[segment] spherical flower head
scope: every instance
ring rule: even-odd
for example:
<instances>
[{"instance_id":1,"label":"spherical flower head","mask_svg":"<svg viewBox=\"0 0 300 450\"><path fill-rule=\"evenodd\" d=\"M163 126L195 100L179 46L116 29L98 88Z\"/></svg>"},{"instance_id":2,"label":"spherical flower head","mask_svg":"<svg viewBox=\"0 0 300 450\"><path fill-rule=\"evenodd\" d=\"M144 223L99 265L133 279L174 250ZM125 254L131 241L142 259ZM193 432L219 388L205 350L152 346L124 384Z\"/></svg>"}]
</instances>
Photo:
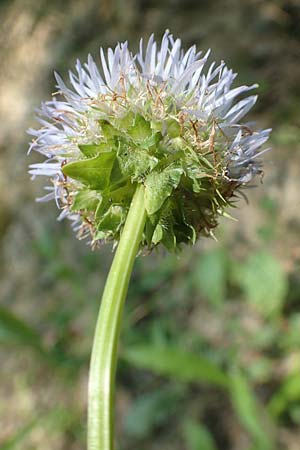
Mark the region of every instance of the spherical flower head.
<instances>
[{"instance_id":1,"label":"spherical flower head","mask_svg":"<svg viewBox=\"0 0 300 450\"><path fill-rule=\"evenodd\" d=\"M244 96L257 85L231 88L236 75L224 63L207 65L209 51L204 55L193 46L185 52L181 49L181 42L166 31L159 46L152 35L145 48L141 39L139 52L134 55L129 51L127 43L118 44L114 50L109 48L106 55L100 48L101 67L98 67L90 55L84 66L77 60L75 73L69 72L70 87L56 74L57 86L61 99L54 98L42 104L38 119L42 126L39 130L28 130L35 137L30 147L46 156L45 162L31 165L30 172L33 176L44 175L50 179L50 186L45 187L47 194L39 200L55 199L61 211L60 218L67 217L71 219L79 238L90 236L91 245L104 241L118 242L137 184L144 184L147 219L143 237L143 245L151 249L161 243L169 250L179 249L182 243L194 243L201 236L211 235L225 209L233 204L237 192L257 175L262 173L260 157L267 149L261 149L267 140L270 130L254 131L250 125L240 121L256 102L256 95Z\"/></svg>"}]
</instances>

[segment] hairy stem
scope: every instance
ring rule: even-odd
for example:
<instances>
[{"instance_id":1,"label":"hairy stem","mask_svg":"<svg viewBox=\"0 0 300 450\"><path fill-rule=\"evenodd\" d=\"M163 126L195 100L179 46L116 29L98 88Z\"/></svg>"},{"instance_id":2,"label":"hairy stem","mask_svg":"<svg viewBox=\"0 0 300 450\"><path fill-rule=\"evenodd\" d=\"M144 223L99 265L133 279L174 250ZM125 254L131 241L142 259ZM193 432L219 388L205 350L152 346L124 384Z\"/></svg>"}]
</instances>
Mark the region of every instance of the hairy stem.
<instances>
[{"instance_id":1,"label":"hairy stem","mask_svg":"<svg viewBox=\"0 0 300 450\"><path fill-rule=\"evenodd\" d=\"M146 213L144 205L144 185L138 185L132 201L116 253L106 282L96 326L90 366L88 401L88 450L113 450L114 442L114 394L118 344L121 325L122 311L134 262L141 240L146 218Z\"/></svg>"}]
</instances>

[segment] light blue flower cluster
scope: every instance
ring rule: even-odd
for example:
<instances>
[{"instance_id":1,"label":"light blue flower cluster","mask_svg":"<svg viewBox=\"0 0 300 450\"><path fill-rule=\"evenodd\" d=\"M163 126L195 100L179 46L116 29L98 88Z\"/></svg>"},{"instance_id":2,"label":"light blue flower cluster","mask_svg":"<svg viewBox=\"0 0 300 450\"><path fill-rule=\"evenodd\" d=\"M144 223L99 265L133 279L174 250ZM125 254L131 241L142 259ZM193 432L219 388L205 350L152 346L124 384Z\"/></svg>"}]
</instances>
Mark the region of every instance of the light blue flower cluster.
<instances>
[{"instance_id":1,"label":"light blue flower cluster","mask_svg":"<svg viewBox=\"0 0 300 450\"><path fill-rule=\"evenodd\" d=\"M268 139L270 130L255 130L242 120L258 99L256 95L246 95L258 85L231 87L237 75L223 63L208 65L209 51L203 55L193 46L184 52L179 41L166 31L159 46L152 35L145 47L141 39L139 52L134 55L129 51L127 43L118 44L114 50L108 49L107 54L100 48L101 67L97 66L90 54L84 66L77 60L75 73L69 72L70 87L56 74L57 86L61 99L54 98L42 104L38 118L41 128L28 130L34 137L30 148L44 155L45 162L30 165L30 175L46 175L50 180L46 195L38 200L43 201L54 199L61 210L60 218L68 216L73 222L80 238L91 235L91 242L110 239L117 241L123 226L136 183L145 184L146 207L149 218L145 227L144 244L151 248L161 242L169 249L177 248L181 243L193 243L201 235L209 235L217 224L217 219L229 204L236 190L252 180L254 176L262 171L260 157L267 149L261 149Z\"/></svg>"}]
</instances>

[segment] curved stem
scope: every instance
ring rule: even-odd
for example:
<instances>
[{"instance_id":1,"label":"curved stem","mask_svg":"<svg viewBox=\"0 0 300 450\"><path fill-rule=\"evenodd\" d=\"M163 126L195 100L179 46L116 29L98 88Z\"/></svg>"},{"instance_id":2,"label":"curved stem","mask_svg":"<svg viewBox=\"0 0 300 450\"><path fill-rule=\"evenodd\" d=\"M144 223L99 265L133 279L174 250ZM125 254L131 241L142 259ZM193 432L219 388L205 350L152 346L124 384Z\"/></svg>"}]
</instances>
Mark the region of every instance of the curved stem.
<instances>
[{"instance_id":1,"label":"curved stem","mask_svg":"<svg viewBox=\"0 0 300 450\"><path fill-rule=\"evenodd\" d=\"M144 185L138 185L131 204L115 256L106 282L96 326L90 366L88 401L88 450L113 450L114 429L113 425L114 421L114 391L118 341L120 332L123 306L134 262L141 240L146 218L146 213L144 205Z\"/></svg>"}]
</instances>

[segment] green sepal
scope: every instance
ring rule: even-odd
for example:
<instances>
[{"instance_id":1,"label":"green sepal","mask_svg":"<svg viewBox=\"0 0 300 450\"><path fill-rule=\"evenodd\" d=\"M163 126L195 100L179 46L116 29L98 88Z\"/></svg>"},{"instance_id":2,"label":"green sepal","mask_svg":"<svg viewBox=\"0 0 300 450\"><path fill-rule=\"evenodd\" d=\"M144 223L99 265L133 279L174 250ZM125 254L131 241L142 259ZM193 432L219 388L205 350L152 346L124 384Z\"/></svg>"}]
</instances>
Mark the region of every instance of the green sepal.
<instances>
[{"instance_id":1,"label":"green sepal","mask_svg":"<svg viewBox=\"0 0 300 450\"><path fill-rule=\"evenodd\" d=\"M121 206L116 205L112 205L108 210L103 216L99 222L98 221L97 231L107 232L108 234L113 236L118 233L125 220L126 216L124 208Z\"/></svg>"},{"instance_id":2,"label":"green sepal","mask_svg":"<svg viewBox=\"0 0 300 450\"><path fill-rule=\"evenodd\" d=\"M94 158L81 160L69 163L63 166L62 170L65 175L79 181L88 186L92 189L103 190L109 185L111 172L113 167L116 156L115 152L111 151L101 153Z\"/></svg>"},{"instance_id":3,"label":"green sepal","mask_svg":"<svg viewBox=\"0 0 300 450\"><path fill-rule=\"evenodd\" d=\"M151 138L153 132L151 128L150 122L145 119L142 115L138 114L135 117L134 122L132 127L128 129L128 133L132 138L134 141L140 143L150 138Z\"/></svg>"},{"instance_id":4,"label":"green sepal","mask_svg":"<svg viewBox=\"0 0 300 450\"><path fill-rule=\"evenodd\" d=\"M100 123L102 133L105 139L109 141L115 137L120 135L120 133L109 121L101 119L100 121L99 119L99 125Z\"/></svg>"},{"instance_id":5,"label":"green sepal","mask_svg":"<svg viewBox=\"0 0 300 450\"><path fill-rule=\"evenodd\" d=\"M129 207L135 190L135 185L130 182L130 180L127 180L126 184L118 188L108 192L107 195L112 203L115 204L120 205L124 205Z\"/></svg>"},{"instance_id":6,"label":"green sepal","mask_svg":"<svg viewBox=\"0 0 300 450\"><path fill-rule=\"evenodd\" d=\"M117 156L114 163L114 164L112 168L110 180L110 184L109 188L111 188L116 184L118 185L123 182L126 181L121 170L119 162Z\"/></svg>"},{"instance_id":7,"label":"green sepal","mask_svg":"<svg viewBox=\"0 0 300 450\"><path fill-rule=\"evenodd\" d=\"M102 143L100 144L82 144L78 145L79 148L83 155L89 158L95 157L97 155L102 152L104 152L111 151L111 147L106 143Z\"/></svg>"},{"instance_id":8,"label":"green sepal","mask_svg":"<svg viewBox=\"0 0 300 450\"><path fill-rule=\"evenodd\" d=\"M106 237L106 233L103 231L96 231L96 232L93 236L93 240L95 241L104 240Z\"/></svg>"},{"instance_id":9,"label":"green sepal","mask_svg":"<svg viewBox=\"0 0 300 450\"><path fill-rule=\"evenodd\" d=\"M173 227L174 226L170 226L167 230L164 230L163 237L162 241L161 241L168 251L175 251L177 247L176 246L177 242Z\"/></svg>"},{"instance_id":10,"label":"green sepal","mask_svg":"<svg viewBox=\"0 0 300 450\"><path fill-rule=\"evenodd\" d=\"M179 122L174 119L170 119L166 121L167 127L167 134L171 139L176 138L180 136L181 132L181 128Z\"/></svg>"},{"instance_id":11,"label":"green sepal","mask_svg":"<svg viewBox=\"0 0 300 450\"><path fill-rule=\"evenodd\" d=\"M206 159L203 155L199 154L198 155L199 160L202 165L203 166L207 169L210 169L214 171L215 168L214 167L207 158Z\"/></svg>"},{"instance_id":12,"label":"green sepal","mask_svg":"<svg viewBox=\"0 0 300 450\"><path fill-rule=\"evenodd\" d=\"M191 245L194 245L196 242L197 238L197 234L195 229L192 225L188 224L186 224L187 226L190 230L191 234L187 236L189 240Z\"/></svg>"},{"instance_id":13,"label":"green sepal","mask_svg":"<svg viewBox=\"0 0 300 450\"><path fill-rule=\"evenodd\" d=\"M194 244L196 240L197 236L195 228L187 222L184 214L184 210L181 203L182 197L182 192L176 192L175 194L168 198L162 209L161 216L159 220L159 225L161 225L163 230L163 236L161 240L162 244L170 251L176 251L180 250L180 244Z\"/></svg>"},{"instance_id":14,"label":"green sepal","mask_svg":"<svg viewBox=\"0 0 300 450\"><path fill-rule=\"evenodd\" d=\"M151 129L155 132L162 132L162 121L158 120L154 120L156 121L152 121L150 122L151 126Z\"/></svg>"},{"instance_id":15,"label":"green sepal","mask_svg":"<svg viewBox=\"0 0 300 450\"><path fill-rule=\"evenodd\" d=\"M119 147L117 155L121 170L124 176L130 176L133 181L134 181L148 173L157 165L158 161L156 157L152 156L145 150L141 148L136 147L129 144L124 140L119 141Z\"/></svg>"},{"instance_id":16,"label":"green sepal","mask_svg":"<svg viewBox=\"0 0 300 450\"><path fill-rule=\"evenodd\" d=\"M195 244L197 236L196 231L193 226L190 225L185 223L181 223L180 225L176 227L176 230L174 227L174 233L176 237L176 240L177 244L181 244L181 243L193 245Z\"/></svg>"},{"instance_id":17,"label":"green sepal","mask_svg":"<svg viewBox=\"0 0 300 450\"><path fill-rule=\"evenodd\" d=\"M96 220L97 222L102 220L102 216L104 216L111 206L118 206L129 207L135 190L135 185L132 184L129 179L123 185L112 190L109 188L101 193L102 201L98 203L95 213Z\"/></svg>"},{"instance_id":18,"label":"green sepal","mask_svg":"<svg viewBox=\"0 0 300 450\"><path fill-rule=\"evenodd\" d=\"M157 224L157 226L156 226L152 236L152 242L155 246L156 245L161 241L162 241L163 237L164 234L162 225L161 224Z\"/></svg>"},{"instance_id":19,"label":"green sepal","mask_svg":"<svg viewBox=\"0 0 300 450\"><path fill-rule=\"evenodd\" d=\"M183 173L183 169L179 167L174 167L170 166L161 172L153 172L148 175L145 181L145 207L148 214L151 215L155 214L162 206L167 198L169 197L174 189L176 189L179 184L181 177Z\"/></svg>"},{"instance_id":20,"label":"green sepal","mask_svg":"<svg viewBox=\"0 0 300 450\"><path fill-rule=\"evenodd\" d=\"M203 178L207 178L207 174L204 170L203 172L199 166L200 165L192 164L191 165L187 165L187 167L185 167L185 173L188 178L191 182L191 187L193 192L195 193L199 193L202 189L202 180Z\"/></svg>"},{"instance_id":21,"label":"green sepal","mask_svg":"<svg viewBox=\"0 0 300 450\"><path fill-rule=\"evenodd\" d=\"M136 115L132 112L130 110L130 112L121 118L120 117L117 121L117 124L118 128L123 129L127 132L127 130L133 127Z\"/></svg>"},{"instance_id":22,"label":"green sepal","mask_svg":"<svg viewBox=\"0 0 300 450\"><path fill-rule=\"evenodd\" d=\"M152 147L156 147L162 139L163 137L161 133L159 132L154 132L150 137L141 142L140 142L139 146L140 148L149 149Z\"/></svg>"},{"instance_id":23,"label":"green sepal","mask_svg":"<svg viewBox=\"0 0 300 450\"><path fill-rule=\"evenodd\" d=\"M176 220L176 213L178 205L175 204L171 198L168 198L161 209L155 214L149 217L151 223L153 228L152 229L151 242L156 246L161 242L167 250L171 251L175 251L177 248Z\"/></svg>"},{"instance_id":24,"label":"green sepal","mask_svg":"<svg viewBox=\"0 0 300 450\"><path fill-rule=\"evenodd\" d=\"M181 137L180 136L176 137L171 140L171 144L173 149L179 151L186 149L187 145L185 140Z\"/></svg>"},{"instance_id":25,"label":"green sepal","mask_svg":"<svg viewBox=\"0 0 300 450\"><path fill-rule=\"evenodd\" d=\"M80 189L82 190L78 191L74 198L71 209L73 211L78 211L82 210L89 211L95 211L97 207L97 206L101 200L101 196L98 191L86 189Z\"/></svg>"},{"instance_id":26,"label":"green sepal","mask_svg":"<svg viewBox=\"0 0 300 450\"><path fill-rule=\"evenodd\" d=\"M170 251L174 251L176 248L177 241L176 236L174 230L174 217L172 213L172 202L168 203L168 204L163 218L161 218L160 223L163 233L162 238L160 242L166 247L166 249Z\"/></svg>"},{"instance_id":27,"label":"green sepal","mask_svg":"<svg viewBox=\"0 0 300 450\"><path fill-rule=\"evenodd\" d=\"M145 225L144 234L145 241L147 244L150 249L151 247L152 239L153 235L156 225L156 223L153 223L152 218L148 218Z\"/></svg>"}]
</instances>

